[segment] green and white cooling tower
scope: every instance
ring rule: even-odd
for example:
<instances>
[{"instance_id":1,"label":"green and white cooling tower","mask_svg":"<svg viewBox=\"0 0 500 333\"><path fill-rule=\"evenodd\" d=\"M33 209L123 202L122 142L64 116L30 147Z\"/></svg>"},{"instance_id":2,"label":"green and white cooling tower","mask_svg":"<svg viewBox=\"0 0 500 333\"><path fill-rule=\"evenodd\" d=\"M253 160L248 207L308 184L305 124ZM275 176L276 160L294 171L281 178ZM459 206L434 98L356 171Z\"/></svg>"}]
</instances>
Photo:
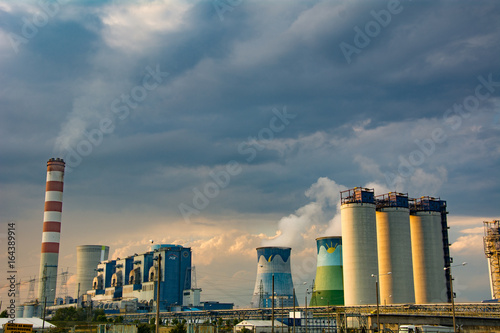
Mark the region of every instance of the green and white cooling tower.
<instances>
[{"instance_id":1,"label":"green and white cooling tower","mask_svg":"<svg viewBox=\"0 0 500 333\"><path fill-rule=\"evenodd\" d=\"M344 305L343 270L342 249L342 237L322 237L316 239L317 243L317 268L315 281L315 285L309 306Z\"/></svg>"}]
</instances>

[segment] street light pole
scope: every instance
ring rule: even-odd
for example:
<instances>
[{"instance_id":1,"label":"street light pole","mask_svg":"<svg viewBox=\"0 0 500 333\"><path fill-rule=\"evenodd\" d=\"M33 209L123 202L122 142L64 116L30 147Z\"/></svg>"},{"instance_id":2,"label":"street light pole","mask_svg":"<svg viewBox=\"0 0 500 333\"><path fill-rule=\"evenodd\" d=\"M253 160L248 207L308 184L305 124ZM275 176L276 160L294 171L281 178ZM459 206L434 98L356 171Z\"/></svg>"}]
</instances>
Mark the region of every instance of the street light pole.
<instances>
[{"instance_id":1,"label":"street light pole","mask_svg":"<svg viewBox=\"0 0 500 333\"><path fill-rule=\"evenodd\" d=\"M450 290L451 294L452 310L453 330L453 332L456 332L456 325L455 306L454 298L453 285L453 277L451 273L451 267L461 266L465 266L467 263L468 262L463 262L462 264L450 266L448 267L444 267L444 271L449 270L450 274Z\"/></svg>"},{"instance_id":2,"label":"street light pole","mask_svg":"<svg viewBox=\"0 0 500 333\"><path fill-rule=\"evenodd\" d=\"M271 332L274 333L274 300L275 302L274 295L274 272L272 275L272 324L272 328Z\"/></svg>"},{"instance_id":3,"label":"street light pole","mask_svg":"<svg viewBox=\"0 0 500 333\"><path fill-rule=\"evenodd\" d=\"M377 315L377 331L380 331L380 327L379 308L379 284L378 277L379 275L375 274L370 275L373 277L375 277L376 297L376 301L377 311L376 309ZM384 274L379 274L381 275L380 276L385 275L391 275L392 273L393 272L388 272Z\"/></svg>"},{"instance_id":4,"label":"street light pole","mask_svg":"<svg viewBox=\"0 0 500 333\"><path fill-rule=\"evenodd\" d=\"M293 288L293 333L295 333L295 329L296 313L296 309L295 307L296 301L295 288Z\"/></svg>"},{"instance_id":5,"label":"street light pole","mask_svg":"<svg viewBox=\"0 0 500 333\"><path fill-rule=\"evenodd\" d=\"M157 280L157 288L156 313L155 328L155 332L158 333L159 331L159 326L160 298L160 291L161 271L161 253L159 253L157 258L158 258Z\"/></svg>"},{"instance_id":6,"label":"street light pole","mask_svg":"<svg viewBox=\"0 0 500 333\"><path fill-rule=\"evenodd\" d=\"M306 288L305 301L305 333L308 333L308 322L307 305L307 300L308 288Z\"/></svg>"}]
</instances>

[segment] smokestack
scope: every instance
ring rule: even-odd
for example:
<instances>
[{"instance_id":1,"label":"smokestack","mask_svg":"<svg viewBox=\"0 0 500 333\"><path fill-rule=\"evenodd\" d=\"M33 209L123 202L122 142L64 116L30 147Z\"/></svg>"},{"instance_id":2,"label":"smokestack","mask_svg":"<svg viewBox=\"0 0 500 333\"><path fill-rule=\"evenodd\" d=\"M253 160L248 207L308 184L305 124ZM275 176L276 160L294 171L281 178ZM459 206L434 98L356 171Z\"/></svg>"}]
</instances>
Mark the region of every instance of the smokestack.
<instances>
[{"instance_id":1,"label":"smokestack","mask_svg":"<svg viewBox=\"0 0 500 333\"><path fill-rule=\"evenodd\" d=\"M59 158L51 158L47 163L47 176L42 239L40 267L40 271L39 275L40 279L38 291L38 298L39 302L44 302L46 297L47 304L53 304L56 292L57 276L58 260L60 236L61 225L62 203L65 161Z\"/></svg>"}]
</instances>

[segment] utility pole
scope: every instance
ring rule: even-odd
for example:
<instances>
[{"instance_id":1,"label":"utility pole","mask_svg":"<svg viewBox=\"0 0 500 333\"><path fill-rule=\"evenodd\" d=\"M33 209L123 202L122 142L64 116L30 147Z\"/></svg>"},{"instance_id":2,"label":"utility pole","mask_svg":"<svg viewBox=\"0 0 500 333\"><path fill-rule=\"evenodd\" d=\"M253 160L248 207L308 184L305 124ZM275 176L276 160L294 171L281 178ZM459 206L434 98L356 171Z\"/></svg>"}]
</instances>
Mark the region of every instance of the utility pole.
<instances>
[{"instance_id":1,"label":"utility pole","mask_svg":"<svg viewBox=\"0 0 500 333\"><path fill-rule=\"evenodd\" d=\"M274 300L275 302L274 293L274 272L272 275L272 328L271 333L274 333Z\"/></svg>"},{"instance_id":2,"label":"utility pole","mask_svg":"<svg viewBox=\"0 0 500 333\"><path fill-rule=\"evenodd\" d=\"M295 333L295 322L296 310L295 305L296 307L296 301L295 288L293 288L293 333Z\"/></svg>"},{"instance_id":3,"label":"utility pole","mask_svg":"<svg viewBox=\"0 0 500 333\"><path fill-rule=\"evenodd\" d=\"M46 305L47 298L46 289L46 283L47 275L46 277L47 264L45 263L44 267L42 280L43 282L43 292L44 300L43 317L42 328L42 332L44 332L45 317Z\"/></svg>"},{"instance_id":4,"label":"utility pole","mask_svg":"<svg viewBox=\"0 0 500 333\"><path fill-rule=\"evenodd\" d=\"M159 331L159 324L160 296L160 291L161 271L161 253L159 253L158 256L157 278L157 286L156 315L156 323L155 332L158 333Z\"/></svg>"}]
</instances>

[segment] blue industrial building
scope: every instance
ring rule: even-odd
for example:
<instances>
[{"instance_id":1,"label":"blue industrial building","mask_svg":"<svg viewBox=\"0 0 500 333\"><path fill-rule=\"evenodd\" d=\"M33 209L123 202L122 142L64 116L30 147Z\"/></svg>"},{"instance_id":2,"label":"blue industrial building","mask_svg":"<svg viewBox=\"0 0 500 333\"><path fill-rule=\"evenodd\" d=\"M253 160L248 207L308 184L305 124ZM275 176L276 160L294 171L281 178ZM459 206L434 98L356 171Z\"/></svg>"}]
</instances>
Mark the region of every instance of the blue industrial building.
<instances>
[{"instance_id":1,"label":"blue industrial building","mask_svg":"<svg viewBox=\"0 0 500 333\"><path fill-rule=\"evenodd\" d=\"M93 301L105 302L136 299L140 303L150 306L156 305L157 289L158 259L161 255L160 266L160 310L166 310L183 305L183 291L191 289L191 275L192 257L191 248L186 248L180 245L164 244L153 246L152 250L143 254L136 254L126 258L106 261L99 264L96 271L97 274L93 281L93 289L87 292Z\"/></svg>"}]
</instances>

